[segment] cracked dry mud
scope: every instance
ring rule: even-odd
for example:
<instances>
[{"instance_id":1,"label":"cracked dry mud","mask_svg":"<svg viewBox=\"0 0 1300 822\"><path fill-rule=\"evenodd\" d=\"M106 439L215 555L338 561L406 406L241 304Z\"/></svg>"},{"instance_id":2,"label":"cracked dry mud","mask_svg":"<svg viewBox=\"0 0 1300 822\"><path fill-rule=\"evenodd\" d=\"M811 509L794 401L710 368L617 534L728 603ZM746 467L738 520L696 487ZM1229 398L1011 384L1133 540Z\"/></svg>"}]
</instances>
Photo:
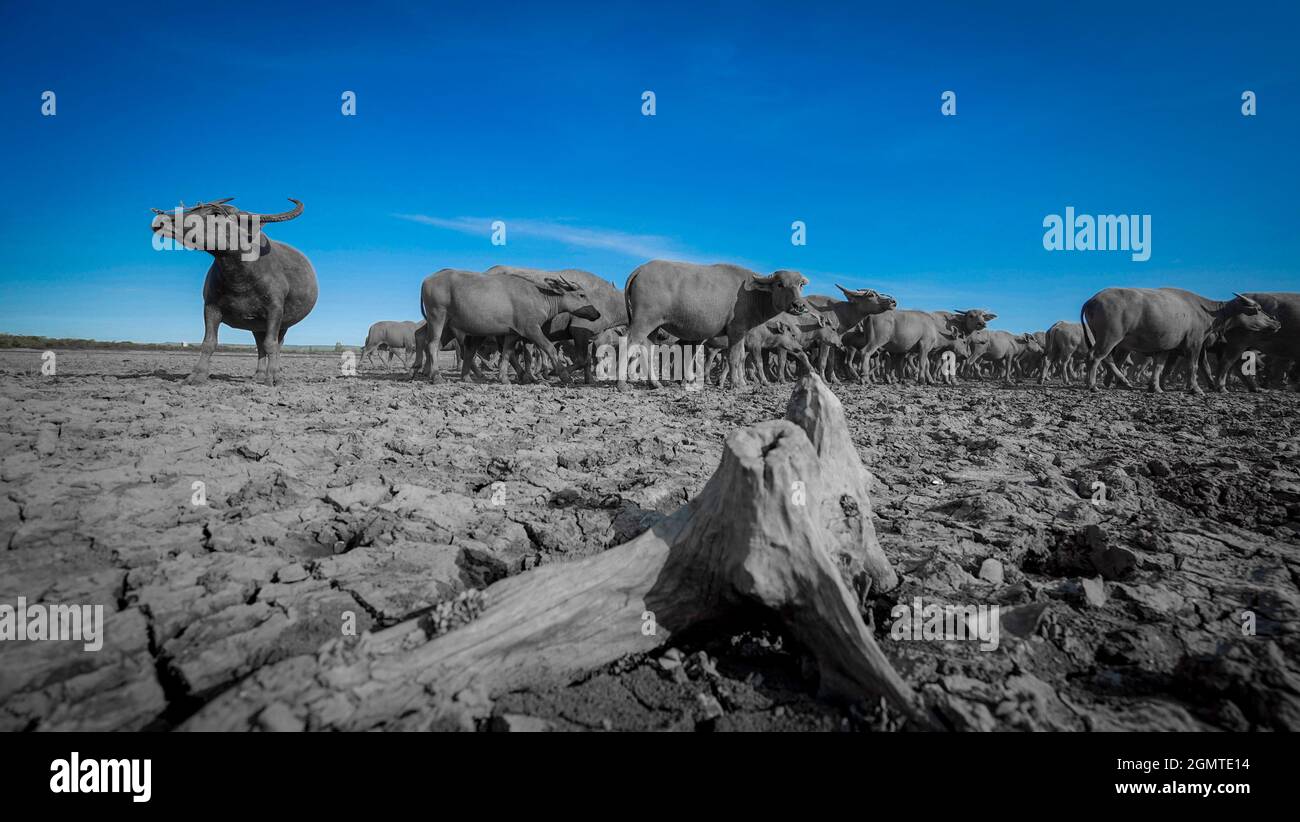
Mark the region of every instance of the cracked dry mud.
<instances>
[{"instance_id":1,"label":"cracked dry mud","mask_svg":"<svg viewBox=\"0 0 1300 822\"><path fill-rule=\"evenodd\" d=\"M609 385L568 387L409 383L395 370L341 378L336 355L284 355L285 385L272 390L251 383L250 357L218 354L206 386L180 385L195 356L187 353L59 352L59 377L41 377L39 352L0 353L0 600L104 605L104 650L88 654L75 642L0 642L0 730L230 728L217 698L249 679L300 677L311 659L358 640L342 634L351 619L358 634L416 617L439 632L473 617L473 590L541 563L563 562L623 543L697 493L716 468L725 436L737 427L782 417L791 388L783 384L746 392L616 391ZM952 387L837 386L860 457L877 478L873 496L880 540L903 583L866 604L881 647L931 712L953 730L1300 729L1297 617L1300 612L1300 395L1275 392L1194 397L970 382ZM441 705L417 705L373 721L381 728L576 729L890 729L907 726L876 705L835 705L817 701L809 663L776 626L752 625L685 639L667 652L620 661L569 684L542 683L469 708L457 723ZM1000 605L1000 645L986 652L976 642L892 640L890 610L919 596L927 603ZM241 726L272 730L305 728L302 707L276 701ZM357 692L333 707L344 717L366 698ZM989 558L1003 571L997 583L979 578ZM330 711L317 708L310 728L329 727ZM207 505L192 504L194 482L203 482ZM1107 501L1092 502L1097 481ZM1256 633L1242 631L1249 611Z\"/></svg>"}]
</instances>

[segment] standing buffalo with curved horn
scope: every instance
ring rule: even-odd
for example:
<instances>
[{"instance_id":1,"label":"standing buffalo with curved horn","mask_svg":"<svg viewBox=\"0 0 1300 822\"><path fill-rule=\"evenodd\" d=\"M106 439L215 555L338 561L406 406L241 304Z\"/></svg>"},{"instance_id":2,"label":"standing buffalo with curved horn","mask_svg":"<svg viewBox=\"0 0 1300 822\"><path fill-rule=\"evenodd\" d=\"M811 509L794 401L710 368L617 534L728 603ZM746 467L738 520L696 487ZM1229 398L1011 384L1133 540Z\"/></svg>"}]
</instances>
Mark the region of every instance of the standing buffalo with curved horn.
<instances>
[{"instance_id":1,"label":"standing buffalo with curved horn","mask_svg":"<svg viewBox=\"0 0 1300 822\"><path fill-rule=\"evenodd\" d=\"M287 244L270 240L260 231L260 224L292 220L302 213L304 204L289 197L296 207L280 214L257 214L226 205L233 197L168 212L156 208L151 230L161 239L178 242L189 248L207 251L214 257L203 288L205 334L198 363L185 382L189 385L206 381L220 323L253 332L258 350L258 363L254 381L272 386L278 381L279 357L287 329L304 319L316 304L318 289L314 268L302 253Z\"/></svg>"}]
</instances>

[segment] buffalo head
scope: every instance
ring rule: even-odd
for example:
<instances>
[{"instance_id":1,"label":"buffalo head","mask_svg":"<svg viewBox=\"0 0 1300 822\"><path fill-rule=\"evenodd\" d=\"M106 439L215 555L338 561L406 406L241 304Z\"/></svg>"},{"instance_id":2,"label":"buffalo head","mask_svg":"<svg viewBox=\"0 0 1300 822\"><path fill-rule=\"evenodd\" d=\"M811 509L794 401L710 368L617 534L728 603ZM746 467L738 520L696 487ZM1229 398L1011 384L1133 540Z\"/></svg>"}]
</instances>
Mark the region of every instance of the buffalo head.
<instances>
[{"instance_id":1,"label":"buffalo head","mask_svg":"<svg viewBox=\"0 0 1300 822\"><path fill-rule=\"evenodd\" d=\"M777 320L767 323L767 330L775 336L774 344L776 348L791 353L802 352L802 348L795 334L795 330L783 321Z\"/></svg>"},{"instance_id":2,"label":"buffalo head","mask_svg":"<svg viewBox=\"0 0 1300 822\"><path fill-rule=\"evenodd\" d=\"M770 333L778 335L792 335L796 334L798 330L791 325L784 319L778 316L778 317L770 321L766 325L767 329Z\"/></svg>"},{"instance_id":3,"label":"buffalo head","mask_svg":"<svg viewBox=\"0 0 1300 822\"><path fill-rule=\"evenodd\" d=\"M954 323L950 322L953 331L959 334L969 334L987 327L987 324L997 317L997 315L980 309L971 309L969 310L956 310L952 311Z\"/></svg>"},{"instance_id":4,"label":"buffalo head","mask_svg":"<svg viewBox=\"0 0 1300 822\"><path fill-rule=\"evenodd\" d=\"M591 302L589 297L581 287L562 277L551 277L545 279L546 287L539 286L540 290L547 295L557 297L560 313L570 313L574 316L584 320L594 320L599 319L600 313Z\"/></svg>"},{"instance_id":5,"label":"buffalo head","mask_svg":"<svg viewBox=\"0 0 1300 822\"><path fill-rule=\"evenodd\" d=\"M950 346L952 351L957 358L968 358L972 353L970 340L963 336L959 336L952 339Z\"/></svg>"},{"instance_id":6,"label":"buffalo head","mask_svg":"<svg viewBox=\"0 0 1300 822\"><path fill-rule=\"evenodd\" d=\"M1282 328L1282 323L1272 316L1260 310L1259 313L1248 315L1239 315L1235 320L1243 330L1254 332L1269 333L1275 333Z\"/></svg>"},{"instance_id":7,"label":"buffalo head","mask_svg":"<svg viewBox=\"0 0 1300 822\"><path fill-rule=\"evenodd\" d=\"M1234 292L1234 298L1221 304L1216 310L1203 306L1203 310L1213 318L1210 330L1211 335L1220 335L1234 328L1239 328L1255 331L1276 331L1269 326L1276 323L1279 329L1281 324L1266 313L1261 305L1253 298Z\"/></svg>"},{"instance_id":8,"label":"buffalo head","mask_svg":"<svg viewBox=\"0 0 1300 822\"><path fill-rule=\"evenodd\" d=\"M177 241L188 248L206 251L215 255L223 253L244 252L246 259L255 259L265 248L265 240L260 231L260 224L290 220L302 214L303 204L299 201L289 198L295 205L295 209L277 214L260 214L244 211L227 204L235 198L225 198L220 200L188 207L183 205L171 211L152 209L155 215L151 223L151 230L158 238Z\"/></svg>"},{"instance_id":9,"label":"buffalo head","mask_svg":"<svg viewBox=\"0 0 1300 822\"><path fill-rule=\"evenodd\" d=\"M1224 336L1230 332L1236 331L1245 332L1249 334L1270 334L1275 333L1281 329L1282 323L1272 316L1262 310L1252 313L1235 313L1223 318L1216 317L1211 327L1210 336L1214 341L1222 340Z\"/></svg>"},{"instance_id":10,"label":"buffalo head","mask_svg":"<svg viewBox=\"0 0 1300 822\"><path fill-rule=\"evenodd\" d=\"M1026 332L1017 336L1016 340L1026 347L1027 351L1033 353L1040 353L1044 351L1044 347L1040 339L1033 333Z\"/></svg>"},{"instance_id":11,"label":"buffalo head","mask_svg":"<svg viewBox=\"0 0 1300 822\"><path fill-rule=\"evenodd\" d=\"M829 345L842 351L846 351L846 347L840 334L828 325L818 329L814 337L818 342Z\"/></svg>"},{"instance_id":12,"label":"buffalo head","mask_svg":"<svg viewBox=\"0 0 1300 822\"><path fill-rule=\"evenodd\" d=\"M895 309L897 305L896 301L890 296L878 293L871 289L848 289L837 283L836 287L843 293L849 302L856 303L863 303L869 306L868 314L876 314Z\"/></svg>"},{"instance_id":13,"label":"buffalo head","mask_svg":"<svg viewBox=\"0 0 1300 822\"><path fill-rule=\"evenodd\" d=\"M778 312L782 311L797 315L805 313L809 309L802 296L802 288L809 283L799 272L787 270L779 270L766 277L755 274L748 285L753 289L769 292L772 296L773 303Z\"/></svg>"}]
</instances>

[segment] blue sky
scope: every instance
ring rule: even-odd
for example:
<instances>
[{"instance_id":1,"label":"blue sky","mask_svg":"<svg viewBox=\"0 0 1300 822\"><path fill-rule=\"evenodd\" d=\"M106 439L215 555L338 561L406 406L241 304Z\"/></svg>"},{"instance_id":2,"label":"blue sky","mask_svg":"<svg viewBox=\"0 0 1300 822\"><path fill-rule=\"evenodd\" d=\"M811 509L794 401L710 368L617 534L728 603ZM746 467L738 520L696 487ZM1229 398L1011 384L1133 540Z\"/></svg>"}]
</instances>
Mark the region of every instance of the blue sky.
<instances>
[{"instance_id":1,"label":"blue sky","mask_svg":"<svg viewBox=\"0 0 1300 822\"><path fill-rule=\"evenodd\" d=\"M155 252L149 239L150 208L227 197L256 212L288 209L287 196L305 201L305 215L267 233L306 252L318 272L322 295L312 315L288 333L289 344L359 343L373 320L417 318L420 280L443 266L481 270L493 264L586 268L618 283L649 257L738 262L765 273L781 267L804 271L816 292L835 293L833 283L888 291L906 308L986 307L1001 315L993 325L1015 331L1046 328L1102 287L1178 285L1221 299L1234 290L1300 290L1295 194L1299 189L1300 63L1296 4L970 4L697 3L489 4L479 3L214 6L0 4L0 243L0 332L147 341L201 339L201 286L210 258L201 252ZM1042 220L1069 207L1086 214L1151 214L1152 259L1136 263L1124 252L1044 251ZM489 223L506 221L508 245L491 245ZM942 117L940 94L957 92L957 116ZM1241 116L1241 93L1257 94L1258 116ZM57 93L57 116L40 116L44 90ZM357 117L341 116L343 91L357 93ZM807 223L807 246L789 242L795 219ZM644 90L657 94L657 116L641 116ZM249 333L223 327L223 342L250 342Z\"/></svg>"}]
</instances>

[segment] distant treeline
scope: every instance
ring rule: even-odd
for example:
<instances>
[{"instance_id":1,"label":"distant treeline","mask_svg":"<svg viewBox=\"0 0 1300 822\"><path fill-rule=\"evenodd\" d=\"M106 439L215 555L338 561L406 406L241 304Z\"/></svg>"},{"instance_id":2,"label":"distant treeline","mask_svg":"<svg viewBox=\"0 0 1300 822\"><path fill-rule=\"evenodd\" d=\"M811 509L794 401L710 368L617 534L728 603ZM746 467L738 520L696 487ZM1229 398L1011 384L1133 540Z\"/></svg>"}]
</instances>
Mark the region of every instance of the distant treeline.
<instances>
[{"instance_id":1,"label":"distant treeline","mask_svg":"<svg viewBox=\"0 0 1300 822\"><path fill-rule=\"evenodd\" d=\"M62 349L164 351L192 351L198 348L197 343L185 346L180 343L143 343L124 341L102 341L72 338L52 338L39 336L0 334L0 350L20 348L43 350ZM285 345L284 350L288 352L309 353L329 353L342 351L346 348L341 342L332 346L317 346ZM255 352L256 346L250 344L218 344L218 352Z\"/></svg>"}]
</instances>

